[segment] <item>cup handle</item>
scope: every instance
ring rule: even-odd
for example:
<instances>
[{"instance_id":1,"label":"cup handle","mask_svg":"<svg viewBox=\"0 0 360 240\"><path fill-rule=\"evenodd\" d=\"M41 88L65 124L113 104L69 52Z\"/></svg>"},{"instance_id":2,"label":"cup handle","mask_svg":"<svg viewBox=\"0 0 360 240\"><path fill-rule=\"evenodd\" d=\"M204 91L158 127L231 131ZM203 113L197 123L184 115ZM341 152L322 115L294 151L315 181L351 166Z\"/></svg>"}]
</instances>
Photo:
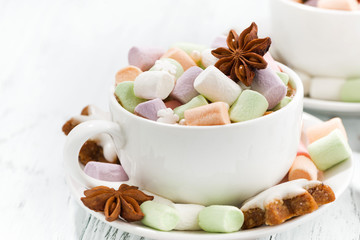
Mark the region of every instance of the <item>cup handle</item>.
<instances>
[{"instance_id":1,"label":"cup handle","mask_svg":"<svg viewBox=\"0 0 360 240\"><path fill-rule=\"evenodd\" d=\"M66 171L68 175L87 188L90 188L102 185L103 186L113 187L113 188L117 189L121 184L126 183L128 184L129 180L122 182L112 182L100 180L91 177L85 174L81 168L78 159L78 155L82 146L87 140L95 135L102 133L106 133L110 135L113 139L117 147L122 148L125 142L122 133L121 129L119 125L113 122L104 120L92 120L81 123L71 130L66 139L64 150L65 171Z\"/></svg>"}]
</instances>

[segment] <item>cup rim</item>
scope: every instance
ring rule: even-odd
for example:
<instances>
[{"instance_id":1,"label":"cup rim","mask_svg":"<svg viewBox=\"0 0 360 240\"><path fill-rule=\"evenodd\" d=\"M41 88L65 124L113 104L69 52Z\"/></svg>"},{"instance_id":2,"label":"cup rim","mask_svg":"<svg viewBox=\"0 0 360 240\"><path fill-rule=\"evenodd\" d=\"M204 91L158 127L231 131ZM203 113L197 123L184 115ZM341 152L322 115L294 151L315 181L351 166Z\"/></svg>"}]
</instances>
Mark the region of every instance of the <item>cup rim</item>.
<instances>
[{"instance_id":1,"label":"cup rim","mask_svg":"<svg viewBox=\"0 0 360 240\"><path fill-rule=\"evenodd\" d=\"M343 16L341 17L350 16L360 16L360 9L355 11L338 10L332 9L325 9L311 6L295 2L296 1L288 0L277 0L275 1L281 2L288 5L299 9L305 11L312 12L316 12L317 14L332 15Z\"/></svg>"},{"instance_id":2,"label":"cup rim","mask_svg":"<svg viewBox=\"0 0 360 240\"><path fill-rule=\"evenodd\" d=\"M278 110L270 114L256 118L251 120L223 125L203 126L191 126L176 124L170 124L162 123L140 117L128 111L124 108L121 105L117 100L115 96L114 91L115 87L111 87L110 94L110 104L116 107L120 111L129 117L134 121L143 122L154 126L170 128L178 128L183 130L188 129L210 130L217 129L231 128L241 126L245 126L253 124L260 124L263 122L276 117L280 114L298 104L302 104L303 98L303 86L300 78L297 73L292 70L292 69L281 63L277 62L283 72L289 74L290 78L294 82L296 87L296 91L295 95L291 101L285 107ZM111 112L111 106L110 109Z\"/></svg>"}]
</instances>

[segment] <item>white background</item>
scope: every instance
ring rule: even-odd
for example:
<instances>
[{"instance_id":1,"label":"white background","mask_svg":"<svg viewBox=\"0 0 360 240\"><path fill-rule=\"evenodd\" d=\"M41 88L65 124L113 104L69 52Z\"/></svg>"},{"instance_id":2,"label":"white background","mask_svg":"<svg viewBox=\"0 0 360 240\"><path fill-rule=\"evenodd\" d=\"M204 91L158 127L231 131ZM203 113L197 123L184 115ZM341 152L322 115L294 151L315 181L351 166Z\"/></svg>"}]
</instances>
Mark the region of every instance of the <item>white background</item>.
<instances>
[{"instance_id":1,"label":"white background","mask_svg":"<svg viewBox=\"0 0 360 240\"><path fill-rule=\"evenodd\" d=\"M166 47L177 41L187 41L210 44L214 37L232 27L242 29L253 21L258 22L260 35L267 35L269 31L267 1L263 0L210 0L106 1L76 1L72 0L56 1L21 1L1 0L0 5L0 194L0 239L140 239L136 237L125 238L121 231L111 228L80 209L72 198L65 182L62 161L62 150L65 138L61 131L62 124L73 115L79 114L82 108L89 104L95 104L107 110L107 96L109 87L113 82L116 71L127 64L127 50L133 45ZM279 240L292 239L358 239L360 234L360 193L352 187L322 216L291 231L266 238Z\"/></svg>"}]
</instances>

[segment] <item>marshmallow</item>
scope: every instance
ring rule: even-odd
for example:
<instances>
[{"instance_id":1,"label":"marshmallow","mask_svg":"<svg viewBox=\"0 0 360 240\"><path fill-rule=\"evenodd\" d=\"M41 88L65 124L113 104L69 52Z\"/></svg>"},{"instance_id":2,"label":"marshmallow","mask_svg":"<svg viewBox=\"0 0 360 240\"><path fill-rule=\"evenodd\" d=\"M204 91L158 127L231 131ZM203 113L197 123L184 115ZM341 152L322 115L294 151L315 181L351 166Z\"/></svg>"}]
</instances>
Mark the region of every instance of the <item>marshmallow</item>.
<instances>
[{"instance_id":1,"label":"marshmallow","mask_svg":"<svg viewBox=\"0 0 360 240\"><path fill-rule=\"evenodd\" d=\"M341 162L345 160L351 156L351 150L346 140L343 135L339 129L336 129L328 135L312 143L308 146L308 150L311 157L315 164L320 170L324 171Z\"/></svg>"},{"instance_id":2,"label":"marshmallow","mask_svg":"<svg viewBox=\"0 0 360 240\"><path fill-rule=\"evenodd\" d=\"M182 103L176 100L170 100L166 102L165 101L166 108L170 108L174 110L176 108L182 105Z\"/></svg>"},{"instance_id":3,"label":"marshmallow","mask_svg":"<svg viewBox=\"0 0 360 240\"><path fill-rule=\"evenodd\" d=\"M279 103L271 110L276 111L284 107L289 103L291 102L292 98L290 97L285 96L280 102L281 103Z\"/></svg>"},{"instance_id":4,"label":"marshmallow","mask_svg":"<svg viewBox=\"0 0 360 240\"><path fill-rule=\"evenodd\" d=\"M230 119L234 122L238 122L245 121L257 118L264 115L264 114L268 108L268 103L265 97L259 93L255 91L251 90L244 90L241 94L240 96L232 106L230 109Z\"/></svg>"},{"instance_id":5,"label":"marshmallow","mask_svg":"<svg viewBox=\"0 0 360 240\"><path fill-rule=\"evenodd\" d=\"M298 70L293 70L297 73L301 80L303 84L304 91L304 95L308 95L310 92L311 76L310 76L306 73L302 71Z\"/></svg>"},{"instance_id":6,"label":"marshmallow","mask_svg":"<svg viewBox=\"0 0 360 240\"><path fill-rule=\"evenodd\" d=\"M128 177L122 166L118 164L114 164L101 162L90 161L85 165L84 170L85 174L86 174L91 177L95 178L99 180L114 182L123 181L127 181Z\"/></svg>"},{"instance_id":7,"label":"marshmallow","mask_svg":"<svg viewBox=\"0 0 360 240\"><path fill-rule=\"evenodd\" d=\"M165 231L170 231L174 229L180 221L180 217L178 211L172 207L169 206L164 204L159 203L152 201L146 201L140 205L141 210L145 216L144 217L141 221L143 224L147 226L158 230Z\"/></svg>"},{"instance_id":8,"label":"marshmallow","mask_svg":"<svg viewBox=\"0 0 360 240\"><path fill-rule=\"evenodd\" d=\"M189 109L195 108L200 106L207 105L208 103L204 96L200 95L195 97L187 103L178 107L174 109L174 113L178 115L180 119L183 119L184 117L184 112Z\"/></svg>"},{"instance_id":9,"label":"marshmallow","mask_svg":"<svg viewBox=\"0 0 360 240\"><path fill-rule=\"evenodd\" d=\"M308 127L306 131L306 135L309 143L312 143L326 136L336 129L339 129L345 138L346 140L347 138L347 134L341 119L337 117L327 121Z\"/></svg>"},{"instance_id":10,"label":"marshmallow","mask_svg":"<svg viewBox=\"0 0 360 240\"><path fill-rule=\"evenodd\" d=\"M358 2L355 0L319 0L317 4L318 7L321 8L327 9L342 10L346 10L350 11L357 10L358 8Z\"/></svg>"},{"instance_id":11,"label":"marshmallow","mask_svg":"<svg viewBox=\"0 0 360 240\"><path fill-rule=\"evenodd\" d=\"M211 232L227 233L234 232L239 230L243 224L244 220L244 216L241 210L236 207L232 206L218 205L214 205L212 206L206 207L200 211L199 216L199 225L204 231Z\"/></svg>"},{"instance_id":12,"label":"marshmallow","mask_svg":"<svg viewBox=\"0 0 360 240\"><path fill-rule=\"evenodd\" d=\"M129 81L134 81L137 76L141 73L142 73L141 69L137 68L139 67L132 66L128 66L126 67L121 69L116 73L115 80L116 85L120 83L120 82Z\"/></svg>"},{"instance_id":13,"label":"marshmallow","mask_svg":"<svg viewBox=\"0 0 360 240\"><path fill-rule=\"evenodd\" d=\"M290 79L288 74L281 72L276 72L276 73L280 78L286 87L288 84Z\"/></svg>"},{"instance_id":14,"label":"marshmallow","mask_svg":"<svg viewBox=\"0 0 360 240\"><path fill-rule=\"evenodd\" d=\"M300 142L297 152L297 156L304 156L308 158L311 158L306 147L305 146L303 142Z\"/></svg>"},{"instance_id":15,"label":"marshmallow","mask_svg":"<svg viewBox=\"0 0 360 240\"><path fill-rule=\"evenodd\" d=\"M329 100L338 101L340 100L340 88L342 87L346 80L342 78L319 77L318 77L315 77L311 79L310 90L310 97L313 98L325 100Z\"/></svg>"},{"instance_id":16,"label":"marshmallow","mask_svg":"<svg viewBox=\"0 0 360 240\"><path fill-rule=\"evenodd\" d=\"M160 109L157 113L157 118L158 116L157 122L165 123L170 124L174 124L178 122L179 121L179 117L176 113L175 115L174 112L171 108L168 108L164 109Z\"/></svg>"},{"instance_id":17,"label":"marshmallow","mask_svg":"<svg viewBox=\"0 0 360 240\"><path fill-rule=\"evenodd\" d=\"M199 93L203 95L212 102L217 102L219 101L228 103L231 106L235 101L241 93L241 89L239 85L229 78L224 74L217 68L213 66L209 66L195 79L194 83L194 87Z\"/></svg>"},{"instance_id":18,"label":"marshmallow","mask_svg":"<svg viewBox=\"0 0 360 240\"><path fill-rule=\"evenodd\" d=\"M135 107L134 111L135 113L136 114L142 117L155 121L158 119L158 115L157 114L160 109L165 109L166 107L164 103L161 99L157 98L155 99L141 103Z\"/></svg>"},{"instance_id":19,"label":"marshmallow","mask_svg":"<svg viewBox=\"0 0 360 240\"><path fill-rule=\"evenodd\" d=\"M317 7L318 1L319 0L307 0L307 2L306 0L304 4L309 6L316 7Z\"/></svg>"},{"instance_id":20,"label":"marshmallow","mask_svg":"<svg viewBox=\"0 0 360 240\"><path fill-rule=\"evenodd\" d=\"M190 109L186 110L184 113L186 124L186 125L201 126L220 125L231 124L228 111L229 107L230 106L226 103L222 102L216 102L210 104Z\"/></svg>"},{"instance_id":21,"label":"marshmallow","mask_svg":"<svg viewBox=\"0 0 360 240\"><path fill-rule=\"evenodd\" d=\"M173 47L175 48L171 48L160 58L170 58L175 60L179 62L182 66L185 71L189 68L193 66L196 66L196 64L192 58L184 51L179 48Z\"/></svg>"},{"instance_id":22,"label":"marshmallow","mask_svg":"<svg viewBox=\"0 0 360 240\"><path fill-rule=\"evenodd\" d=\"M168 199L163 197L147 191L145 190L140 190L147 195L152 196L154 197L152 201L153 202L155 202L161 204L166 205L170 207L175 208L175 204L171 201Z\"/></svg>"},{"instance_id":23,"label":"marshmallow","mask_svg":"<svg viewBox=\"0 0 360 240\"><path fill-rule=\"evenodd\" d=\"M195 204L174 204L175 209L177 210L179 214L180 220L174 229L177 230L201 230L201 229L198 223L198 215L200 211L204 208L204 206Z\"/></svg>"},{"instance_id":24,"label":"marshmallow","mask_svg":"<svg viewBox=\"0 0 360 240\"><path fill-rule=\"evenodd\" d=\"M146 71L150 69L155 63L155 61L159 59L164 53L165 52L161 49L157 48L150 48L142 47L144 48L136 47L132 47L129 51L128 55L128 59L129 65L133 65L139 68L143 71Z\"/></svg>"},{"instance_id":25,"label":"marshmallow","mask_svg":"<svg viewBox=\"0 0 360 240\"><path fill-rule=\"evenodd\" d=\"M177 79L182 75L184 71L182 66L176 60L169 58L163 58L161 59L156 61L154 66L149 70L152 71L166 71Z\"/></svg>"},{"instance_id":26,"label":"marshmallow","mask_svg":"<svg viewBox=\"0 0 360 240\"><path fill-rule=\"evenodd\" d=\"M219 59L214 56L211 52L213 49L206 49L201 52L201 62L204 67L207 68L207 67L215 65L215 64Z\"/></svg>"},{"instance_id":27,"label":"marshmallow","mask_svg":"<svg viewBox=\"0 0 360 240\"><path fill-rule=\"evenodd\" d=\"M285 96L287 92L287 88L283 83L281 80L273 70L268 66L267 68L259 70L256 71L251 87L251 89L256 91L260 93L265 97L269 104L268 109L271 109L275 107Z\"/></svg>"},{"instance_id":28,"label":"marshmallow","mask_svg":"<svg viewBox=\"0 0 360 240\"><path fill-rule=\"evenodd\" d=\"M190 68L186 71L184 73L176 82L175 86L171 94L172 97L178 100L182 103L186 103L190 101L193 98L200 94L195 90L194 86L194 82L197 76L203 71L200 67L195 66Z\"/></svg>"},{"instance_id":29,"label":"marshmallow","mask_svg":"<svg viewBox=\"0 0 360 240\"><path fill-rule=\"evenodd\" d=\"M152 196L154 197L152 201L153 202L155 202L161 204L166 205L170 207L175 208L175 204L171 201L168 199L153 193L147 191L142 189L141 191L147 195Z\"/></svg>"},{"instance_id":30,"label":"marshmallow","mask_svg":"<svg viewBox=\"0 0 360 240\"><path fill-rule=\"evenodd\" d=\"M360 102L360 78L356 79L351 79L347 80L341 88L340 91L340 99L341 101L352 102Z\"/></svg>"},{"instance_id":31,"label":"marshmallow","mask_svg":"<svg viewBox=\"0 0 360 240\"><path fill-rule=\"evenodd\" d=\"M302 178L309 180L317 180L317 176L318 170L315 165L310 159L305 156L300 155L296 157L289 171L288 178L289 182L290 181Z\"/></svg>"},{"instance_id":32,"label":"marshmallow","mask_svg":"<svg viewBox=\"0 0 360 240\"><path fill-rule=\"evenodd\" d=\"M115 89L115 94L120 104L127 110L132 113L134 113L134 110L137 105L147 100L143 99L142 99L135 96L134 91L134 82L132 81L126 81L124 82L119 83Z\"/></svg>"},{"instance_id":33,"label":"marshmallow","mask_svg":"<svg viewBox=\"0 0 360 240\"><path fill-rule=\"evenodd\" d=\"M180 42L175 44L171 47L176 47L181 49L187 53L196 63L199 63L201 60L201 53L206 47L206 46L198 44L184 42Z\"/></svg>"},{"instance_id":34,"label":"marshmallow","mask_svg":"<svg viewBox=\"0 0 360 240\"><path fill-rule=\"evenodd\" d=\"M220 35L216 37L211 44L211 48L218 48L222 47L224 48L228 48L226 40L227 40L227 36L223 35Z\"/></svg>"},{"instance_id":35,"label":"marshmallow","mask_svg":"<svg viewBox=\"0 0 360 240\"><path fill-rule=\"evenodd\" d=\"M280 68L273 58L271 54L269 53L271 52L267 52L263 57L264 59L268 64L268 65L273 71L278 72L282 72Z\"/></svg>"},{"instance_id":36,"label":"marshmallow","mask_svg":"<svg viewBox=\"0 0 360 240\"><path fill-rule=\"evenodd\" d=\"M134 82L134 92L136 97L147 99L153 99L158 98L163 99L167 98L173 89L175 84L175 78L167 72L163 71L148 71L144 72L137 77Z\"/></svg>"}]
</instances>

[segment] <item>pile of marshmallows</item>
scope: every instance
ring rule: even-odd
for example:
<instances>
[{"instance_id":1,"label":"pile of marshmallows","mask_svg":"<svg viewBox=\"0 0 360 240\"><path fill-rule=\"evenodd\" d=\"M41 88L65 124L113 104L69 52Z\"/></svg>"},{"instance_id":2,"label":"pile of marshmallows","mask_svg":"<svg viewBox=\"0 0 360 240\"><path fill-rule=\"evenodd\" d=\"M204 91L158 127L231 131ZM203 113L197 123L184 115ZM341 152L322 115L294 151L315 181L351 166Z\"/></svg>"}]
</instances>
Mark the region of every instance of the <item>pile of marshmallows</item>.
<instances>
[{"instance_id":1,"label":"pile of marshmallows","mask_svg":"<svg viewBox=\"0 0 360 240\"><path fill-rule=\"evenodd\" d=\"M322 178L321 174L322 172L347 159L351 156L351 150L347 140L347 134L340 118L334 118L327 121L311 127L305 130L298 151L296 159L294 161L292 166L289 171L288 180L293 180L303 178L310 180L316 180Z\"/></svg>"},{"instance_id":2,"label":"pile of marshmallows","mask_svg":"<svg viewBox=\"0 0 360 240\"><path fill-rule=\"evenodd\" d=\"M327 9L340 10L351 11L360 10L360 1L358 0L293 0L293 1L307 5L320 8Z\"/></svg>"},{"instance_id":3,"label":"pile of marshmallows","mask_svg":"<svg viewBox=\"0 0 360 240\"><path fill-rule=\"evenodd\" d=\"M360 102L360 78L352 78L344 79L346 78L326 77L312 77L306 73L299 70L294 70L298 74L302 81L304 86L304 96L308 95L312 98L317 99L333 101L354 102Z\"/></svg>"},{"instance_id":4,"label":"pile of marshmallows","mask_svg":"<svg viewBox=\"0 0 360 240\"><path fill-rule=\"evenodd\" d=\"M282 72L268 53L264 58L269 62L267 69L257 70L251 87L247 87L241 83L236 83L214 66L218 59L211 54L211 49L200 45L188 43L179 43L165 52L161 49L133 47L128 53L129 65L116 73L116 84L115 95L122 106L130 112L145 118L163 123L199 126L222 125L254 119L269 113L268 110L276 111L287 105L291 101L291 97L286 96L290 76ZM222 37L220 45L224 46L226 40ZM215 42L212 47L216 48L220 44Z\"/></svg>"}]
</instances>

